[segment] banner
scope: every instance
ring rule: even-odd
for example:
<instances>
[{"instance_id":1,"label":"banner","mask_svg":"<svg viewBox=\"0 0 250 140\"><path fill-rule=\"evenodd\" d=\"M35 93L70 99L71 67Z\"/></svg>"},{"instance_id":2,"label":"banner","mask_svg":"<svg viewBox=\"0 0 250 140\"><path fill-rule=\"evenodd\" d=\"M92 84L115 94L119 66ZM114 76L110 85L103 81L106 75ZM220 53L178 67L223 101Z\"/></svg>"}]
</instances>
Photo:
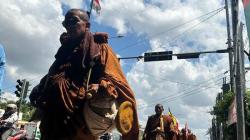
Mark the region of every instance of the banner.
<instances>
[{"instance_id":1,"label":"banner","mask_svg":"<svg viewBox=\"0 0 250 140\"><path fill-rule=\"evenodd\" d=\"M237 122L237 118L236 105L236 97L234 97L234 99L230 106L229 105L228 119L227 124L228 126L232 124Z\"/></svg>"}]
</instances>

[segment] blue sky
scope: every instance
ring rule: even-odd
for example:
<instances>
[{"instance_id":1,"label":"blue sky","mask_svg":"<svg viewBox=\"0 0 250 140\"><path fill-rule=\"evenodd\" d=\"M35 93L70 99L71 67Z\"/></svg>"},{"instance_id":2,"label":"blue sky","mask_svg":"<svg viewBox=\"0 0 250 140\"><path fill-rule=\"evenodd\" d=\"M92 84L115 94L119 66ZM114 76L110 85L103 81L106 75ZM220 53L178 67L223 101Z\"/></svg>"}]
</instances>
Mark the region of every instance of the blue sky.
<instances>
[{"instance_id":1,"label":"blue sky","mask_svg":"<svg viewBox=\"0 0 250 140\"><path fill-rule=\"evenodd\" d=\"M114 52L120 57L135 56L143 55L144 52L153 51L162 51L171 50L175 53L202 51L208 51L227 48L226 42L227 38L225 20L225 10L220 11L215 9L223 8L224 0L211 0L207 1L193 0L145 0L126 0L122 1L106 0L101 0L101 12L98 16L94 11L91 20L91 31L94 32L100 31L109 33L110 38L117 35L124 35L124 38L115 38L108 40ZM135 93L138 105L139 119L143 127L149 115L154 113L154 105L158 103L162 103L166 111L169 106L172 112L177 116L182 128L186 121L190 127L200 140L207 140L206 131L210 126L212 116L207 112L211 110L215 100L216 94L221 91L222 77L229 75L223 73L228 70L228 58L227 54L211 54L207 55L201 55L200 59L192 60L177 60L174 56L172 61L150 62L145 64L143 61L131 60L121 61L122 68L132 89ZM61 25L66 9L71 8L84 8L89 7L89 1L75 0L47 0L43 1L37 0L9 0L1 4L0 7L5 12L0 13L0 22L1 26L0 35L0 42L4 47L7 59L6 68L6 77L3 85L4 97L15 99L13 92L15 89L16 80L26 78L34 86L38 83L42 76L46 74L50 65L54 60L54 56L60 45L59 38L60 34L65 31ZM250 76L248 74L246 80L249 80ZM249 82L246 87L250 87Z\"/></svg>"}]
</instances>

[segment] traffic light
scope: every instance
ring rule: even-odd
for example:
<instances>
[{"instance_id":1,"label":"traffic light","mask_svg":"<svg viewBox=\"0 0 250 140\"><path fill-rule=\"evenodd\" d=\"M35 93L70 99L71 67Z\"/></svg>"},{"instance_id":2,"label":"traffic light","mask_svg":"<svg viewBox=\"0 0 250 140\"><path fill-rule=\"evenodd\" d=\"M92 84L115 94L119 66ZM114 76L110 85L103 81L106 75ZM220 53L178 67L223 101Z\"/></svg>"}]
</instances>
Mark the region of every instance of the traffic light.
<instances>
[{"instance_id":1,"label":"traffic light","mask_svg":"<svg viewBox=\"0 0 250 140\"><path fill-rule=\"evenodd\" d=\"M18 84L16 85L16 89L15 93L17 97L21 97L21 94L24 87L24 80L21 81L19 78L17 81Z\"/></svg>"},{"instance_id":2,"label":"traffic light","mask_svg":"<svg viewBox=\"0 0 250 140\"><path fill-rule=\"evenodd\" d=\"M17 97L19 97L23 99L26 98L28 90L29 84L29 82L24 79L22 80L18 79L17 82L16 89L15 93Z\"/></svg>"}]
</instances>

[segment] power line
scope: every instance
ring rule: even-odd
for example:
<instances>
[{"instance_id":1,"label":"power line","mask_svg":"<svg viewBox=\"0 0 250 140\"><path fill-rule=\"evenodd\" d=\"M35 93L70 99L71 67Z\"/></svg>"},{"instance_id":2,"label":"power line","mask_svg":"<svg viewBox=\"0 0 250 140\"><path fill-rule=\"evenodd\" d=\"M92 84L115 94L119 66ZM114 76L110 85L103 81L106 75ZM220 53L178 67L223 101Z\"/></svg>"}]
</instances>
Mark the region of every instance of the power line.
<instances>
[{"instance_id":1,"label":"power line","mask_svg":"<svg viewBox=\"0 0 250 140\"><path fill-rule=\"evenodd\" d=\"M174 98L180 97L189 93L191 93L195 91L200 90L202 88L214 88L215 86L214 87L210 87L206 85L202 86L198 87L200 88L195 88L188 91L188 90L183 91L179 94L172 94L166 97L160 99L156 99L149 101L151 106L151 104L155 104L155 102L162 102L166 100L168 100ZM220 78L214 82L217 83L214 85L217 85L221 82L217 81L222 79L223 78ZM146 107L148 106L146 105L145 105ZM215 83L210 83L213 84Z\"/></svg>"},{"instance_id":2,"label":"power line","mask_svg":"<svg viewBox=\"0 0 250 140\"><path fill-rule=\"evenodd\" d=\"M169 97L162 98L162 100L158 100L157 103L168 102L170 102L184 97L189 96L196 94L199 94L203 92L195 92L193 91L202 90L199 88L197 89L196 89L186 92L184 92L180 94L172 95L167 96ZM156 103L157 102L152 102L149 104L147 104L143 106L139 106L138 109L142 109L146 107L150 107L148 106L154 107L150 105L152 105ZM201 89L203 90L211 88L217 88L217 86L212 87L206 86L208 87L202 87L206 89ZM216 85L220 85L222 83L216 83L218 84L214 84Z\"/></svg>"},{"instance_id":3,"label":"power line","mask_svg":"<svg viewBox=\"0 0 250 140\"><path fill-rule=\"evenodd\" d=\"M214 14L202 20L198 23L185 30L185 31L179 34L174 37L169 41L167 42L171 42L177 39L177 38L190 31L190 30L195 28L202 23L203 23L216 15L224 9L222 9L218 11Z\"/></svg>"},{"instance_id":4,"label":"power line","mask_svg":"<svg viewBox=\"0 0 250 140\"><path fill-rule=\"evenodd\" d=\"M205 14L192 19L186 22L175 26L168 29L168 30L158 33L155 34L148 37L151 37L159 35L173 30L183 26L187 24L195 21L206 16L215 12L221 11L225 8L224 7L220 7L222 8L219 8L210 12L209 12ZM148 39L143 39L141 40L126 46L125 47L118 50L116 51L119 52L120 52L124 50L134 46L141 43L142 42L144 42Z\"/></svg>"},{"instance_id":5,"label":"power line","mask_svg":"<svg viewBox=\"0 0 250 140\"><path fill-rule=\"evenodd\" d=\"M198 86L202 84L203 82L207 82L212 80L223 74L224 74L224 72L220 74L219 74L215 76L214 76L208 80L192 84L188 83L181 82L177 81L170 80L166 78L160 77L157 78L159 79L153 79L156 80L163 80L169 82L178 84L182 85L193 86ZM152 74L148 73L144 71L139 70L138 72L142 72L148 76L152 77L156 77ZM224 78L224 75L223 76Z\"/></svg>"},{"instance_id":6,"label":"power line","mask_svg":"<svg viewBox=\"0 0 250 140\"><path fill-rule=\"evenodd\" d=\"M225 77L225 74L227 74L228 70L227 71L219 74L211 78L210 79L203 82L198 83L200 84L195 84L194 86L202 87L205 83L206 85L205 86L211 81L212 83L212 80L213 80L219 76L223 74L224 75L218 79L216 80L219 81L217 80L221 80L222 77ZM175 82L171 81L167 79L160 77L157 79L155 80L162 80L175 83L180 84L185 84L187 83ZM145 71L140 71L143 72L148 76L148 75L154 77L155 77L155 76L148 73L145 73ZM188 88L183 91L183 92L187 91L191 89L193 90L192 87L190 88ZM160 99L155 99L152 101L157 100L157 101ZM213 82L213 83L216 82L217 81L214 81Z\"/></svg>"},{"instance_id":7,"label":"power line","mask_svg":"<svg viewBox=\"0 0 250 140\"><path fill-rule=\"evenodd\" d=\"M149 102L151 103L149 105L165 101L167 101L173 98L177 98L187 94L190 93L198 94L196 93L198 92L195 92L203 89L206 88L214 88L217 86L210 87L212 86L204 86L202 87L196 88L189 90L185 90L181 92L179 93L181 94L172 94L163 98L159 99L156 99L148 101ZM219 83L215 84L218 85L218 84ZM146 104L145 107L147 106Z\"/></svg>"}]
</instances>

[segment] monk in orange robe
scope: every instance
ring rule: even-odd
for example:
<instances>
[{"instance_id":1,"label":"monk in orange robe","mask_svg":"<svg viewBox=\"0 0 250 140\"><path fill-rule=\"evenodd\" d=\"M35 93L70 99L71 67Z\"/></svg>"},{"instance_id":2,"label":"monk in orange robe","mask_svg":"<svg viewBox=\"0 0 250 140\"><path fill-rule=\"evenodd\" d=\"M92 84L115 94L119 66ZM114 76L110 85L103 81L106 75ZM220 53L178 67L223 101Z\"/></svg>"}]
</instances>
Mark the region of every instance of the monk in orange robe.
<instances>
[{"instance_id":1,"label":"monk in orange robe","mask_svg":"<svg viewBox=\"0 0 250 140\"><path fill-rule=\"evenodd\" d=\"M174 122L172 117L168 115L163 115L164 108L163 107L161 104L157 104L155 107L155 114L149 117L147 122L146 127L144 131L143 140L178 140L178 135L174 129Z\"/></svg>"},{"instance_id":2,"label":"monk in orange robe","mask_svg":"<svg viewBox=\"0 0 250 140\"><path fill-rule=\"evenodd\" d=\"M155 107L155 110L156 114L149 117L147 122L146 127L144 131L143 140L164 140L165 138L165 132L164 127L165 127L164 125L163 114L162 114L164 110L163 106L161 104L157 104Z\"/></svg>"},{"instance_id":3,"label":"monk in orange robe","mask_svg":"<svg viewBox=\"0 0 250 140\"><path fill-rule=\"evenodd\" d=\"M31 103L42 111L41 125L40 126L42 136L41 140L79 140L94 140L98 137L92 134L92 129L87 125L91 125L86 117L85 107L91 103L87 98L89 94L94 96L105 96L112 100L115 100L119 107L123 102L128 101L132 104L133 115L132 118L133 122L130 132L121 135L123 140L138 140L139 133L139 129L135 97L124 75L120 66L119 61L115 54L107 43L108 35L105 33L101 33L93 35L89 30L90 24L87 12L79 9L72 9L67 12L63 25L66 28L67 32L62 34L60 38L62 45L55 56L56 60L52 65L48 73L33 90L30 97ZM107 109L98 106L90 106L97 114L100 114ZM97 118L92 118L90 119L94 120Z\"/></svg>"}]
</instances>

